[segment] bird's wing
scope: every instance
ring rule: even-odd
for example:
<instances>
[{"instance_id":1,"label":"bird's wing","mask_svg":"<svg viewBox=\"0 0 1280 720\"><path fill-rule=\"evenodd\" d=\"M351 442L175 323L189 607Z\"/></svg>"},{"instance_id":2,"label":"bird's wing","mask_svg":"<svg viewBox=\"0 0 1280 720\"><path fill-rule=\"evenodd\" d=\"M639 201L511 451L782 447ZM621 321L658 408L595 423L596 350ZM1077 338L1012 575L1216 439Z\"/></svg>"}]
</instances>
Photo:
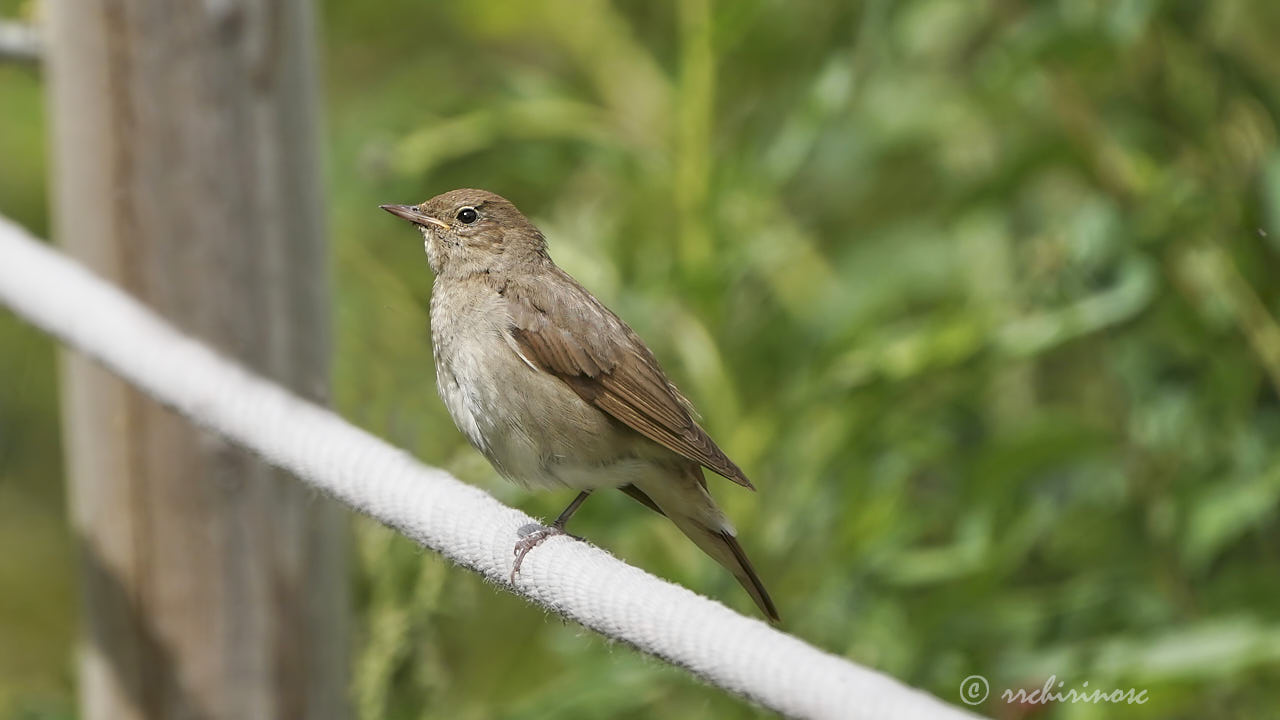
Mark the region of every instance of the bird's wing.
<instances>
[{"instance_id":1,"label":"bird's wing","mask_svg":"<svg viewBox=\"0 0 1280 720\"><path fill-rule=\"evenodd\" d=\"M754 488L744 474L693 419L687 402L665 376L649 349L626 324L600 303L566 273L554 267L559 283L508 283L500 291L507 300L512 319L511 335L516 349L526 363L556 375L585 400L656 443L745 487Z\"/></svg>"}]
</instances>

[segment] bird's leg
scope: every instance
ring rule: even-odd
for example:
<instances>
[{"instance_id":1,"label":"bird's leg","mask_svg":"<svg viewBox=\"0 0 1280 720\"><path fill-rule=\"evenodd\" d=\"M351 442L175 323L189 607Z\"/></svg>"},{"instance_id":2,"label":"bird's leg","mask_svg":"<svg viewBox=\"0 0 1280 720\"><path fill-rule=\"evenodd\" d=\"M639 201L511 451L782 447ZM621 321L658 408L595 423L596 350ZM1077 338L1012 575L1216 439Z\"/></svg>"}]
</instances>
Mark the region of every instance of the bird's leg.
<instances>
[{"instance_id":1,"label":"bird's leg","mask_svg":"<svg viewBox=\"0 0 1280 720\"><path fill-rule=\"evenodd\" d=\"M562 532L570 518L572 517L587 498L591 494L592 490L584 490L564 509L553 523L551 527Z\"/></svg>"},{"instance_id":2,"label":"bird's leg","mask_svg":"<svg viewBox=\"0 0 1280 720\"><path fill-rule=\"evenodd\" d=\"M516 558L511 574L511 582L514 583L515 575L519 572L523 559L534 548L550 537L557 535L567 534L564 529L566 524L591 493L591 490L584 490L563 510L550 527L540 529L529 534L516 543L513 552ZM577 539L582 539L571 535Z\"/></svg>"}]
</instances>

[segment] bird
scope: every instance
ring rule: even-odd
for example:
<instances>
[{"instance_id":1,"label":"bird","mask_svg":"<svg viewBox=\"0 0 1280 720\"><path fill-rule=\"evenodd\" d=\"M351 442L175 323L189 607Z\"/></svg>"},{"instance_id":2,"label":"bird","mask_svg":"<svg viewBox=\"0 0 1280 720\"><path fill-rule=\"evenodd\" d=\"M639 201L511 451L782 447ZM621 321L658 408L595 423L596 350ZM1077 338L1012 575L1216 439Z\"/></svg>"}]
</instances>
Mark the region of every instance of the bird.
<instances>
[{"instance_id":1,"label":"bird","mask_svg":"<svg viewBox=\"0 0 1280 720\"><path fill-rule=\"evenodd\" d=\"M503 477L529 490L575 489L579 493L550 526L524 537L514 547L513 581L525 556L544 539L565 532L566 523L595 489L617 488L668 519L709 556L731 572L770 622L780 622L779 612L737 538L737 531L710 495L703 467L749 490L755 486L697 422L694 407L662 370L653 352L625 322L551 260L544 234L507 199L486 190L467 188L448 191L417 205L386 204L380 208L412 224L422 233L428 264L434 275L429 315L438 393L458 429Z\"/></svg>"}]
</instances>

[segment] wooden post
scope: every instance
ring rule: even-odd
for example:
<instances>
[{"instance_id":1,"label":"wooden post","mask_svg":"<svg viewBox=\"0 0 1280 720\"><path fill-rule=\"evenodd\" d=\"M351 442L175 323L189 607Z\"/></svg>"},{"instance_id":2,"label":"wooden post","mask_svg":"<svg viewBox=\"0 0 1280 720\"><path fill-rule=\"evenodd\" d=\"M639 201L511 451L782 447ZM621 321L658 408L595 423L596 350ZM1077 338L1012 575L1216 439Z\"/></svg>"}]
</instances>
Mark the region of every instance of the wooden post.
<instances>
[{"instance_id":1,"label":"wooden post","mask_svg":"<svg viewBox=\"0 0 1280 720\"><path fill-rule=\"evenodd\" d=\"M46 5L54 168L55 228L61 246L186 329L265 374L314 399L326 396L329 348L326 244L317 143L317 107L312 8L308 0L54 0ZM64 422L73 526L82 550L83 640L80 665L81 716L89 720L337 718L346 717L347 600L342 517L328 502L140 395L78 356L63 356Z\"/></svg>"}]
</instances>

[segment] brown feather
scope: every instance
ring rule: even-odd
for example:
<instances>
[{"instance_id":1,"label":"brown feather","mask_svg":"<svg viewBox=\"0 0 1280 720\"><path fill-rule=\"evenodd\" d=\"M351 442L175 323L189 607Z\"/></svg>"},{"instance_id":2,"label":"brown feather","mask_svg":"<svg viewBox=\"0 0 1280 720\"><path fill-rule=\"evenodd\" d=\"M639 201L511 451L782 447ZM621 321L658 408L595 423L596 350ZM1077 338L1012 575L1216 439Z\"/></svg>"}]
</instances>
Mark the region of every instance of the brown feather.
<instances>
[{"instance_id":1,"label":"brown feather","mask_svg":"<svg viewBox=\"0 0 1280 720\"><path fill-rule=\"evenodd\" d=\"M645 493L633 484L628 484L620 487L619 489L626 494L660 515L666 516L662 509Z\"/></svg>"},{"instance_id":2,"label":"brown feather","mask_svg":"<svg viewBox=\"0 0 1280 720\"><path fill-rule=\"evenodd\" d=\"M747 488L754 489L744 473L722 451L692 417L688 403L663 373L651 351L623 321L600 303L566 273L552 266L561 283L521 283L510 279L501 290L509 304L512 320L511 334L525 359L556 375L585 400L652 441Z\"/></svg>"}]
</instances>

